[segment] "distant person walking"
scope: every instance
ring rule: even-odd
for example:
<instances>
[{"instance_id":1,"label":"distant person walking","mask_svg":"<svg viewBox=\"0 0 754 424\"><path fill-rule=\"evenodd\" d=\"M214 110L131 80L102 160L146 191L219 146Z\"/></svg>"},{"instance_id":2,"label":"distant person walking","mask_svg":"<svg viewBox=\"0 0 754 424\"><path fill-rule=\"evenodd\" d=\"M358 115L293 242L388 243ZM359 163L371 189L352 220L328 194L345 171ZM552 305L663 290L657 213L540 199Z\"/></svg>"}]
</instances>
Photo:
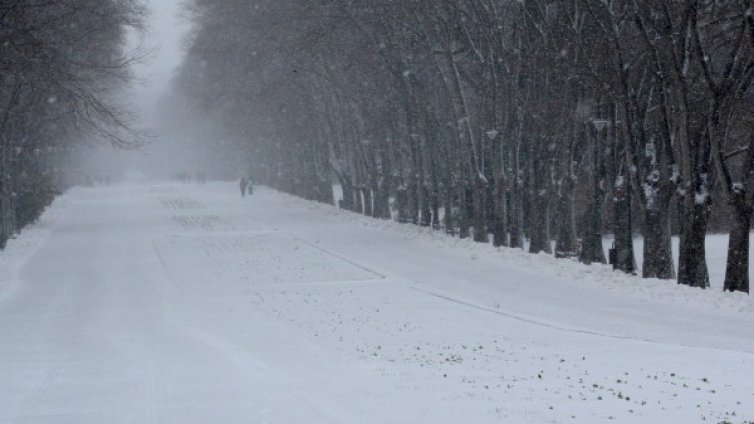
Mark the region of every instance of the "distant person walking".
<instances>
[{"instance_id":1,"label":"distant person walking","mask_svg":"<svg viewBox=\"0 0 754 424\"><path fill-rule=\"evenodd\" d=\"M253 182L251 177L249 177L247 181L248 190L248 194L251 195L253 195Z\"/></svg>"},{"instance_id":2,"label":"distant person walking","mask_svg":"<svg viewBox=\"0 0 754 424\"><path fill-rule=\"evenodd\" d=\"M249 184L249 182L245 176L243 177L242 177L239 183L239 187L243 198L244 196L245 198L247 187Z\"/></svg>"}]
</instances>

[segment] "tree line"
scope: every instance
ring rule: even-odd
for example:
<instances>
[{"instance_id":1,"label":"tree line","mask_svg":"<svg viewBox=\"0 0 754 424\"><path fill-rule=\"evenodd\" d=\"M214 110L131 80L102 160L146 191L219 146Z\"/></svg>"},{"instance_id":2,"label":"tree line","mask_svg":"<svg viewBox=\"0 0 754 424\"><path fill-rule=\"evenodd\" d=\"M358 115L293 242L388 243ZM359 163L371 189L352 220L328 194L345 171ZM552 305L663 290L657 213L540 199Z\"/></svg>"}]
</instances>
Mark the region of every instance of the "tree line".
<instances>
[{"instance_id":1,"label":"tree line","mask_svg":"<svg viewBox=\"0 0 754 424\"><path fill-rule=\"evenodd\" d=\"M752 0L323 0L309 3L295 0L190 0L186 9L194 24L187 55L175 84L196 122L211 130L207 146L248 159L249 170L258 181L308 199L334 203L333 178L339 182L343 195L341 207L371 216L433 227L464 238L572 258L588 263L605 263L602 234L615 234L609 258L617 269L700 288L710 287L704 244L711 216L717 213L730 234L724 288L731 291L749 291L749 236L754 194L754 141L751 86L754 75L754 8ZM636 232L644 236L643 269L637 270L632 239ZM679 264L674 266L670 236L680 235Z\"/></svg>"},{"instance_id":2,"label":"tree line","mask_svg":"<svg viewBox=\"0 0 754 424\"><path fill-rule=\"evenodd\" d=\"M129 66L141 57L140 52L126 48L128 32L141 30L145 9L139 0L3 0L0 4L0 249L4 248L8 240L27 224L35 220L63 187L61 167L71 152L82 144L82 140L105 139L119 146L130 146L140 137L129 125L130 117L118 99L117 90L130 80Z\"/></svg>"}]
</instances>

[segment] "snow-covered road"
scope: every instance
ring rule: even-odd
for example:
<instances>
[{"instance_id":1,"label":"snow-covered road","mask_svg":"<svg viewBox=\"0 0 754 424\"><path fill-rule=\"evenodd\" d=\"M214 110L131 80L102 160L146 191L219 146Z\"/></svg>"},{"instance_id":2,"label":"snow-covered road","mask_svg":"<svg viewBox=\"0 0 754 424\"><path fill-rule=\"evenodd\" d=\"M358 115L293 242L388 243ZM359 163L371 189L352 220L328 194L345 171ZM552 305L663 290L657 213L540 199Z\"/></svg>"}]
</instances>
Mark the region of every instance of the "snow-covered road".
<instances>
[{"instance_id":1,"label":"snow-covered road","mask_svg":"<svg viewBox=\"0 0 754 424\"><path fill-rule=\"evenodd\" d=\"M58 200L39 226L21 235L0 257L0 423L179 423L481 423L608 422L641 423L744 422L754 419L754 303L749 297L676 287L674 283L634 279L608 270L449 238L426 229L373 220L259 188L252 198L240 199L233 184L213 183L200 186L159 184L73 190Z\"/></svg>"}]
</instances>

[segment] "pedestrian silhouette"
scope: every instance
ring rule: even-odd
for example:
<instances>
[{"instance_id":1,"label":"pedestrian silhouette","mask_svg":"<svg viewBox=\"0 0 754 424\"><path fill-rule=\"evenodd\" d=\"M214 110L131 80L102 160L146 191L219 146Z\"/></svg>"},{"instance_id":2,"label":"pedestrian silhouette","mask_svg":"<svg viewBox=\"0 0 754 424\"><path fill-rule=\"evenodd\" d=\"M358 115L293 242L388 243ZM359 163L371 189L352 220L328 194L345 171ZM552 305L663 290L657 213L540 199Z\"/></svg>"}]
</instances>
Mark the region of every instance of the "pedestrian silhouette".
<instances>
[{"instance_id":1,"label":"pedestrian silhouette","mask_svg":"<svg viewBox=\"0 0 754 424\"><path fill-rule=\"evenodd\" d=\"M248 179L247 181L246 177L242 177L239 183L239 187L241 192L242 197L245 197L248 184Z\"/></svg>"}]
</instances>

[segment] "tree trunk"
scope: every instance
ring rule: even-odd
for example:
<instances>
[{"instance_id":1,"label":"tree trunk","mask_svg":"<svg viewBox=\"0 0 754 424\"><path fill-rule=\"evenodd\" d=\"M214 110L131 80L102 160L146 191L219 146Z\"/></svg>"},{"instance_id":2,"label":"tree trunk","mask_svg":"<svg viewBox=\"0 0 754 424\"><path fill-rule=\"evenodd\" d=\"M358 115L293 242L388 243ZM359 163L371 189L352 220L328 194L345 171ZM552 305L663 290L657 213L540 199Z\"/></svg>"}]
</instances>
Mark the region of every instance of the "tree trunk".
<instances>
[{"instance_id":1,"label":"tree trunk","mask_svg":"<svg viewBox=\"0 0 754 424\"><path fill-rule=\"evenodd\" d=\"M662 194L658 194L656 200L657 204L656 207L648 207L644 212L645 222L643 234L644 239L643 254L644 259L642 269L642 278L675 279L675 266L673 260L669 210L670 206L670 196Z\"/></svg>"},{"instance_id":2,"label":"tree trunk","mask_svg":"<svg viewBox=\"0 0 754 424\"><path fill-rule=\"evenodd\" d=\"M440 206L440 198L438 181L437 174L437 168L436 164L434 160L432 160L431 165L432 166L431 173L431 191L430 196L431 218L431 222L432 228L436 230L441 227L440 220L439 212Z\"/></svg>"},{"instance_id":3,"label":"tree trunk","mask_svg":"<svg viewBox=\"0 0 754 424\"><path fill-rule=\"evenodd\" d=\"M570 176L565 176L561 184L561 191L558 197L558 209L557 213L558 227L558 232L555 251L555 256L559 258L574 258L578 256L578 246L576 238L574 222L573 197L574 183Z\"/></svg>"},{"instance_id":4,"label":"tree trunk","mask_svg":"<svg viewBox=\"0 0 754 424\"><path fill-rule=\"evenodd\" d=\"M9 207L9 199L6 195L5 187L7 183L6 179L4 175L0 174L0 250L2 250L6 247L8 239L10 238L9 226L6 212Z\"/></svg>"},{"instance_id":5,"label":"tree trunk","mask_svg":"<svg viewBox=\"0 0 754 424\"><path fill-rule=\"evenodd\" d=\"M733 224L730 230L724 286L724 290L733 292L737 291L749 293L749 255L750 225L753 208L746 201L744 191L733 192L733 197L731 202L733 210Z\"/></svg>"},{"instance_id":6,"label":"tree trunk","mask_svg":"<svg viewBox=\"0 0 754 424\"><path fill-rule=\"evenodd\" d=\"M403 223L407 223L409 219L408 204L408 193L405 186L401 185L397 190L396 194L396 198L398 209L398 222Z\"/></svg>"},{"instance_id":7,"label":"tree trunk","mask_svg":"<svg viewBox=\"0 0 754 424\"><path fill-rule=\"evenodd\" d=\"M506 193L504 173L503 151L499 134L496 134L492 143L492 153L491 151L493 173L492 198L493 205L492 216L493 221L492 225L493 243L494 247L506 246L508 243L506 231L507 221Z\"/></svg>"},{"instance_id":8,"label":"tree trunk","mask_svg":"<svg viewBox=\"0 0 754 424\"><path fill-rule=\"evenodd\" d=\"M543 141L537 143L533 140L529 140L528 147L528 170L529 174L528 183L529 188L528 205L528 230L530 241L529 252L534 254L542 252L550 253L552 252L549 236L549 230L548 211L549 203L547 198L548 194L546 187L546 168Z\"/></svg>"},{"instance_id":9,"label":"tree trunk","mask_svg":"<svg viewBox=\"0 0 754 424\"><path fill-rule=\"evenodd\" d=\"M474 241L482 243L489 243L486 221L486 203L487 183L481 174L476 176L473 197L474 221Z\"/></svg>"},{"instance_id":10,"label":"tree trunk","mask_svg":"<svg viewBox=\"0 0 754 424\"><path fill-rule=\"evenodd\" d=\"M595 142L592 148L592 172L591 203L587 209L587 220L582 241L580 257L580 261L586 264L597 263L606 263L602 241L603 219L603 208L605 197L605 190L603 189L604 175L604 168L602 164L599 144Z\"/></svg>"},{"instance_id":11,"label":"tree trunk","mask_svg":"<svg viewBox=\"0 0 754 424\"><path fill-rule=\"evenodd\" d=\"M580 256L580 261L585 264L598 263L606 264L602 239L602 206L604 199L604 195L598 194L593 194L593 202L587 210L587 223L582 241Z\"/></svg>"},{"instance_id":12,"label":"tree trunk","mask_svg":"<svg viewBox=\"0 0 754 424\"><path fill-rule=\"evenodd\" d=\"M453 207L454 191L452 180L452 171L448 169L445 172L444 191L443 204L444 212L443 219L446 233L453 235L455 234L455 229L452 210Z\"/></svg>"},{"instance_id":13,"label":"tree trunk","mask_svg":"<svg viewBox=\"0 0 754 424\"><path fill-rule=\"evenodd\" d=\"M373 216L373 212L372 193L371 189L365 186L361 188L364 201L364 214L368 216Z\"/></svg>"},{"instance_id":14,"label":"tree trunk","mask_svg":"<svg viewBox=\"0 0 754 424\"><path fill-rule=\"evenodd\" d=\"M469 210L468 205L469 201L468 196L467 183L465 180L461 180L458 185L459 201L458 216L459 238L464 239L469 238L470 234Z\"/></svg>"},{"instance_id":15,"label":"tree trunk","mask_svg":"<svg viewBox=\"0 0 754 424\"><path fill-rule=\"evenodd\" d=\"M523 223L522 222L522 197L519 190L515 190L512 194L510 202L511 202L509 225L510 240L509 241L510 247L522 249L524 248L524 242L522 232Z\"/></svg>"},{"instance_id":16,"label":"tree trunk","mask_svg":"<svg viewBox=\"0 0 754 424\"><path fill-rule=\"evenodd\" d=\"M506 205L505 185L502 173L502 168L496 172L496 174L493 189L493 201L494 205L493 216L493 245L496 247L507 246L508 244L506 229L506 223L508 211Z\"/></svg>"},{"instance_id":17,"label":"tree trunk","mask_svg":"<svg viewBox=\"0 0 754 424\"><path fill-rule=\"evenodd\" d=\"M524 171L521 166L521 151L522 147L526 141L524 137L524 117L523 108L519 106L517 113L517 124L515 144L509 151L511 157L509 161L511 165L509 179L512 185L510 197L511 207L511 215L509 219L510 247L524 249L524 227L523 216L525 204L524 177Z\"/></svg>"},{"instance_id":18,"label":"tree trunk","mask_svg":"<svg viewBox=\"0 0 754 424\"><path fill-rule=\"evenodd\" d=\"M333 186L331 178L320 178L317 189L318 193L318 201L325 204L333 205L334 203Z\"/></svg>"},{"instance_id":19,"label":"tree trunk","mask_svg":"<svg viewBox=\"0 0 754 424\"><path fill-rule=\"evenodd\" d=\"M688 203L692 203L691 207L684 205L682 215L680 248L679 255L678 283L694 287L709 288L709 276L706 261L705 240L707 219L709 215L709 203L698 204L692 199Z\"/></svg>"},{"instance_id":20,"label":"tree trunk","mask_svg":"<svg viewBox=\"0 0 754 424\"><path fill-rule=\"evenodd\" d=\"M354 188L351 183L350 178L344 176L340 178L341 186L343 197L341 202L339 206L343 209L354 211Z\"/></svg>"},{"instance_id":21,"label":"tree trunk","mask_svg":"<svg viewBox=\"0 0 754 424\"><path fill-rule=\"evenodd\" d=\"M384 183L380 183L379 187L375 194L374 216L381 219L390 219L391 217L389 201L389 193L387 187L383 187Z\"/></svg>"},{"instance_id":22,"label":"tree trunk","mask_svg":"<svg viewBox=\"0 0 754 424\"><path fill-rule=\"evenodd\" d=\"M419 141L413 140L411 142L411 157L408 180L408 207L410 223L419 224L420 204L419 170L417 160L417 153L414 145Z\"/></svg>"},{"instance_id":23,"label":"tree trunk","mask_svg":"<svg viewBox=\"0 0 754 424\"><path fill-rule=\"evenodd\" d=\"M549 254L552 251L548 234L548 203L545 192L532 193L530 197L529 226L529 233L530 241L529 252L534 254L544 252Z\"/></svg>"},{"instance_id":24,"label":"tree trunk","mask_svg":"<svg viewBox=\"0 0 754 424\"><path fill-rule=\"evenodd\" d=\"M453 168L450 164L452 159L451 156L451 149L452 147L449 140L447 140L441 144L441 159L445 165L439 168L441 173L442 182L443 222L445 233L452 235L454 234L454 224L452 216L452 209L454 197L453 178Z\"/></svg>"},{"instance_id":25,"label":"tree trunk","mask_svg":"<svg viewBox=\"0 0 754 424\"><path fill-rule=\"evenodd\" d=\"M383 219L391 219L390 200L391 174L392 170L391 165L388 159L387 147L383 146L380 150L381 165L380 168L381 174L376 181L374 213L376 217Z\"/></svg>"},{"instance_id":26,"label":"tree trunk","mask_svg":"<svg viewBox=\"0 0 754 424\"><path fill-rule=\"evenodd\" d=\"M364 213L364 211L362 199L361 190L359 187L355 187L353 191L352 192L354 200L353 206L353 211L360 214Z\"/></svg>"},{"instance_id":27,"label":"tree trunk","mask_svg":"<svg viewBox=\"0 0 754 424\"><path fill-rule=\"evenodd\" d=\"M430 226L432 224L433 216L431 208L430 190L425 183L421 183L420 188L421 202L421 216L420 225L426 227Z\"/></svg>"},{"instance_id":28,"label":"tree trunk","mask_svg":"<svg viewBox=\"0 0 754 424\"><path fill-rule=\"evenodd\" d=\"M512 185L510 196L510 216L508 220L509 226L510 242L509 240L510 247L522 249L524 248L523 226L523 212L524 198L520 180L519 172L515 169L513 178L511 179Z\"/></svg>"},{"instance_id":29,"label":"tree trunk","mask_svg":"<svg viewBox=\"0 0 754 424\"><path fill-rule=\"evenodd\" d=\"M6 154L7 149L4 145L4 141L0 132L0 250L4 249L10 236L7 213L9 206L9 197L7 193L9 171L6 165Z\"/></svg>"},{"instance_id":30,"label":"tree trunk","mask_svg":"<svg viewBox=\"0 0 754 424\"><path fill-rule=\"evenodd\" d=\"M613 268L629 274L634 274L637 270L633 246L632 215L631 189L627 186L628 182L625 177L621 177L622 181L616 184L616 191L613 204L614 208L614 233L615 239L613 264Z\"/></svg>"}]
</instances>

